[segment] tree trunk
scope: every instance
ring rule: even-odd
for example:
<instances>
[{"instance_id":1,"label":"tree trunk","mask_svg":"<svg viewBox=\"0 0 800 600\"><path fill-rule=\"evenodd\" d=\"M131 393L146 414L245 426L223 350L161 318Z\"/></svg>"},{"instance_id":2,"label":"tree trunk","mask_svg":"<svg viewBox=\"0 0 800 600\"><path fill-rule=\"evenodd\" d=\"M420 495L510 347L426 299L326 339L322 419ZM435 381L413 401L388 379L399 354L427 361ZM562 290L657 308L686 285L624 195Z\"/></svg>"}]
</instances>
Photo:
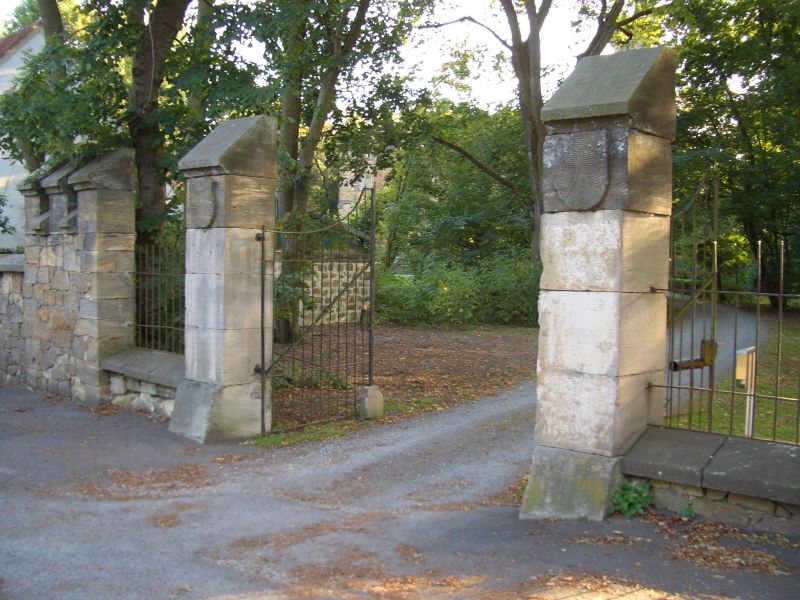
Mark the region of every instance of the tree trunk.
<instances>
[{"instance_id":1,"label":"tree trunk","mask_svg":"<svg viewBox=\"0 0 800 600\"><path fill-rule=\"evenodd\" d=\"M60 36L64 31L63 20L56 0L37 0L42 26L46 39L49 40L55 36Z\"/></svg>"},{"instance_id":2,"label":"tree trunk","mask_svg":"<svg viewBox=\"0 0 800 600\"><path fill-rule=\"evenodd\" d=\"M159 136L159 126L149 118L158 105L158 96L164 77L166 59L183 21L184 15L190 0L159 0L150 14L149 23L145 26L132 59L131 80L127 121L130 135L134 147L137 176L139 206L137 228L140 243L150 243L157 237L160 219L165 207L164 168L159 164L164 145L153 143ZM145 21L142 12L129 15L141 24Z\"/></svg>"}]
</instances>

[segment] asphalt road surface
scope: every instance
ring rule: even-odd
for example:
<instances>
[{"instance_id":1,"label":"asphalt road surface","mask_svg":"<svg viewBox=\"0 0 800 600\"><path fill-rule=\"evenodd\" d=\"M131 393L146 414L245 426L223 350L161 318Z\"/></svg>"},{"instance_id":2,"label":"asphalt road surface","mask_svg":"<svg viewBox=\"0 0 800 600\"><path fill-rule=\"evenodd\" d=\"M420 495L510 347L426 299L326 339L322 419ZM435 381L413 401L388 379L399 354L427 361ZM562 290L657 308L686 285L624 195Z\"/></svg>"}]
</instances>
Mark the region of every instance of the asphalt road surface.
<instances>
[{"instance_id":1,"label":"asphalt road surface","mask_svg":"<svg viewBox=\"0 0 800 600\"><path fill-rule=\"evenodd\" d=\"M800 587L800 553L795 546L735 542L770 554L781 567L772 574L708 567L675 558L676 540L657 532L658 523L615 516L605 522L521 521L507 491L526 472L532 450L535 384L529 382L511 391L450 410L367 430L339 440L281 449L265 449L239 445L200 446L169 433L165 425L138 414L101 415L13 388L0 389L0 599L210 598L219 599L278 598L797 598Z\"/></svg>"}]
</instances>

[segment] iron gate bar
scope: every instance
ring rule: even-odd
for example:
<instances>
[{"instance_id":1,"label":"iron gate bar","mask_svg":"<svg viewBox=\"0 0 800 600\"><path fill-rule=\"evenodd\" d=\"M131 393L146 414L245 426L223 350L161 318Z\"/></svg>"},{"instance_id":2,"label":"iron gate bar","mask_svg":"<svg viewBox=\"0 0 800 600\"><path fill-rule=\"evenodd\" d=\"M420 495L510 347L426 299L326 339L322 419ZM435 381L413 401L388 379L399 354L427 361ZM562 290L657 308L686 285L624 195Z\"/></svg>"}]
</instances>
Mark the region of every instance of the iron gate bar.
<instances>
[{"instance_id":1,"label":"iron gate bar","mask_svg":"<svg viewBox=\"0 0 800 600\"><path fill-rule=\"evenodd\" d=\"M266 320L262 329L262 359L255 369L262 377L263 430L285 431L312 423L353 417L357 412L356 389L369 382L374 345L371 335L374 302L375 232L375 190L365 187L348 213L317 229L305 229L302 224L293 231L262 228L262 257L273 262L272 272L263 269L262 305L267 301L266 277L272 277L276 283L272 288L276 305L274 316L285 321L277 323L274 352L268 357L266 335L270 334ZM266 246L268 233L274 233L274 256L270 258ZM364 219L369 219L368 233L361 232L355 225L365 224ZM266 422L267 409L271 409L271 427Z\"/></svg>"},{"instance_id":2,"label":"iron gate bar","mask_svg":"<svg viewBox=\"0 0 800 600\"><path fill-rule=\"evenodd\" d=\"M278 358L273 360L266 370L262 370L261 365L257 365L254 369L256 373L263 373L267 376L276 364L280 362L291 351L305 338L308 332L304 331L299 338L288 347L283 352ZM319 324L320 319L326 315L325 309L331 309L341 297L352 285L356 278L352 278L347 284L337 295L332 301L328 303L318 316L314 318L310 327ZM366 271L367 267L365 265L356 275L361 275ZM301 362L305 362L303 359Z\"/></svg>"},{"instance_id":3,"label":"iron gate bar","mask_svg":"<svg viewBox=\"0 0 800 600\"><path fill-rule=\"evenodd\" d=\"M717 340L720 326L734 330L723 337L728 345L732 338L730 390L727 378L717 381L717 361L703 360L704 364L685 362L687 373L676 381L673 372L668 372L668 385L653 385L649 387L671 390L666 408L666 425L673 427L695 429L741 436L742 409L747 408L744 435L775 442L800 444L800 375L796 384L793 371L790 382L785 376L787 365L800 365L795 353L785 357L786 348L794 348L785 343L787 302L800 301L800 294L786 293L785 240L776 240L777 291L764 290L764 248L762 240L757 242L754 249L755 277L754 290L726 290L721 286L718 208L719 192L718 178L706 175L688 203L674 215L678 218L670 233L670 279L668 288L669 296L668 324L670 328L668 347L671 362L681 357L688 341L690 350L688 356L694 357L699 334L702 328L702 340ZM743 340L758 349L753 358L753 366L746 376L747 391L736 389L736 351ZM728 306L724 322L718 316L720 299ZM764 304L768 299L775 310L765 314ZM759 389L757 384L765 378L774 377ZM768 323L769 335L765 337L762 320ZM751 317L743 319L748 306L752 307ZM717 359L726 364L721 352ZM701 200L705 191L709 200Z\"/></svg>"}]
</instances>

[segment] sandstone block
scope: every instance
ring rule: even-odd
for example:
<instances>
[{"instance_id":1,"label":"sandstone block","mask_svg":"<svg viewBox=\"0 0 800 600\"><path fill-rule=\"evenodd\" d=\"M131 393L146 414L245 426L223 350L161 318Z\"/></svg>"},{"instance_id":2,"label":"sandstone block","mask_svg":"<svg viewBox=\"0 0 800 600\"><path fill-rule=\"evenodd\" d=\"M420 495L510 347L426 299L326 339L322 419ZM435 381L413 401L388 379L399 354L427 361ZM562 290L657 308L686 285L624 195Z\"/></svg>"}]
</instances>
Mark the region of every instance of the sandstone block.
<instances>
[{"instance_id":1,"label":"sandstone block","mask_svg":"<svg viewBox=\"0 0 800 600\"><path fill-rule=\"evenodd\" d=\"M607 456L618 456L625 452L647 428L651 404L658 401L661 391L647 388L649 383L664 383L663 371L620 377L557 371L539 371L537 385L537 404L535 438L538 444Z\"/></svg>"},{"instance_id":2,"label":"sandstone block","mask_svg":"<svg viewBox=\"0 0 800 600\"><path fill-rule=\"evenodd\" d=\"M122 273L116 272L114 273L93 273L88 275L89 288L86 294L88 298L97 300L116 299L129 299L134 297L134 276L132 272Z\"/></svg>"},{"instance_id":3,"label":"sandstone block","mask_svg":"<svg viewBox=\"0 0 800 600\"><path fill-rule=\"evenodd\" d=\"M96 233L112 233L133 234L135 230L135 197L132 192L125 190L103 190L97 189L80 192L78 200L78 231L83 234Z\"/></svg>"},{"instance_id":4,"label":"sandstone block","mask_svg":"<svg viewBox=\"0 0 800 600\"><path fill-rule=\"evenodd\" d=\"M666 289L668 276L669 238L669 217L655 216L618 210L581 212L562 212L543 215L541 251L544 268L540 285L541 290L647 292L652 288Z\"/></svg>"},{"instance_id":5,"label":"sandstone block","mask_svg":"<svg viewBox=\"0 0 800 600\"><path fill-rule=\"evenodd\" d=\"M630 375L664 369L666 362L666 298L660 294L649 294L600 292L541 291L539 301L539 365L542 370L554 370L603 375Z\"/></svg>"},{"instance_id":6,"label":"sandstone block","mask_svg":"<svg viewBox=\"0 0 800 600\"><path fill-rule=\"evenodd\" d=\"M203 327L211 329L243 329L259 327L261 320L261 278L259 274L199 274L189 273L185 276L186 288L186 326L191 327ZM272 289L272 281L269 277L265 283L266 297L271 299ZM268 323L271 319L271 303L267 301L265 318Z\"/></svg>"},{"instance_id":7,"label":"sandstone block","mask_svg":"<svg viewBox=\"0 0 800 600\"><path fill-rule=\"evenodd\" d=\"M186 224L188 229L219 228L255 228L264 225L271 227L274 223L274 202L276 179L261 176L221 175L210 175L202 177L187 178L186 209Z\"/></svg>"},{"instance_id":8,"label":"sandstone block","mask_svg":"<svg viewBox=\"0 0 800 600\"><path fill-rule=\"evenodd\" d=\"M607 130L587 132L581 131L549 135L544 142L543 173L543 192L545 212L597 210L623 210L670 216L672 207L672 170L670 141L634 129L612 128ZM585 138L590 135L599 138L589 144Z\"/></svg>"},{"instance_id":9,"label":"sandstone block","mask_svg":"<svg viewBox=\"0 0 800 600\"><path fill-rule=\"evenodd\" d=\"M173 413L169 428L174 432L202 443L206 442L245 439L260 433L261 415L260 384L252 384L229 386L224 387L196 381L186 380L178 386Z\"/></svg>"},{"instance_id":10,"label":"sandstone block","mask_svg":"<svg viewBox=\"0 0 800 600\"><path fill-rule=\"evenodd\" d=\"M186 379L205 383L230 385L251 383L256 379L255 366L260 362L261 350L261 328L225 330L200 328L187 326L185 331L186 345ZM271 346L267 350L267 356L271 355ZM271 344L271 337L266 343Z\"/></svg>"},{"instance_id":11,"label":"sandstone block","mask_svg":"<svg viewBox=\"0 0 800 600\"><path fill-rule=\"evenodd\" d=\"M126 390L126 386L125 377L121 375L112 375L110 378L110 391L112 395L119 396L125 394Z\"/></svg>"},{"instance_id":12,"label":"sandstone block","mask_svg":"<svg viewBox=\"0 0 800 600\"><path fill-rule=\"evenodd\" d=\"M610 510L611 498L621 478L620 459L544 446L537 443L519 517L531 519L555 517L573 519L603 520Z\"/></svg>"},{"instance_id":13,"label":"sandstone block","mask_svg":"<svg viewBox=\"0 0 800 600\"><path fill-rule=\"evenodd\" d=\"M591 122L605 118L625 118L631 126L666 139L674 139L676 119L675 106L675 56L672 50L661 48L649 48L623 51L608 55L582 57L575 69L543 107L542 118L550 127L573 122L588 122L586 126L591 126Z\"/></svg>"},{"instance_id":14,"label":"sandstone block","mask_svg":"<svg viewBox=\"0 0 800 600\"><path fill-rule=\"evenodd\" d=\"M261 243L255 239L262 230L251 228L215 228L204 229L186 229L186 272L202 274L206 273L219 274L261 274ZM265 252L268 261L265 266L269 271L272 267L271 257L273 253L272 244L275 236L268 233L265 241L267 245Z\"/></svg>"},{"instance_id":15,"label":"sandstone block","mask_svg":"<svg viewBox=\"0 0 800 600\"><path fill-rule=\"evenodd\" d=\"M384 414L384 397L380 390L379 386L375 385L362 386L358 391L356 400L359 408L359 418L363 420L383 418Z\"/></svg>"}]
</instances>

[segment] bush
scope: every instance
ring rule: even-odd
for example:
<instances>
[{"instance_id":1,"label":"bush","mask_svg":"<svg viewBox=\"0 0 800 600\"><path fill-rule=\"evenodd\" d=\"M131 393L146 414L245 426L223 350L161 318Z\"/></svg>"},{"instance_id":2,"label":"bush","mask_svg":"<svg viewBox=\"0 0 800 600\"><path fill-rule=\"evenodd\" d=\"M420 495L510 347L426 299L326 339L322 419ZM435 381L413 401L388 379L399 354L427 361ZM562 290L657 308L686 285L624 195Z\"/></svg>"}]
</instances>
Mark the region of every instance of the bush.
<instances>
[{"instance_id":1,"label":"bush","mask_svg":"<svg viewBox=\"0 0 800 600\"><path fill-rule=\"evenodd\" d=\"M418 302L418 296L413 277L406 275L395 274L390 272L378 271L375 279L376 309L377 319L405 325L414 324L419 317Z\"/></svg>"},{"instance_id":2,"label":"bush","mask_svg":"<svg viewBox=\"0 0 800 600\"><path fill-rule=\"evenodd\" d=\"M478 299L477 288L474 273L459 267L443 268L428 268L418 280L417 290L423 303L428 322L435 324L463 325L475 322Z\"/></svg>"},{"instance_id":3,"label":"bush","mask_svg":"<svg viewBox=\"0 0 800 600\"><path fill-rule=\"evenodd\" d=\"M538 319L537 305L541 265L532 263L528 255L520 255L498 254L485 261L480 265L476 278L476 282L481 295L479 306L478 321L482 323L503 324L535 325Z\"/></svg>"},{"instance_id":4,"label":"bush","mask_svg":"<svg viewBox=\"0 0 800 600\"><path fill-rule=\"evenodd\" d=\"M457 265L450 266L439 263L430 263L417 275L403 275L379 271L376 276L376 312L380 320L406 325L438 325L503 324L536 325L538 286L541 266L532 264L526 255L498 254L474 267L468 268Z\"/></svg>"}]
</instances>

